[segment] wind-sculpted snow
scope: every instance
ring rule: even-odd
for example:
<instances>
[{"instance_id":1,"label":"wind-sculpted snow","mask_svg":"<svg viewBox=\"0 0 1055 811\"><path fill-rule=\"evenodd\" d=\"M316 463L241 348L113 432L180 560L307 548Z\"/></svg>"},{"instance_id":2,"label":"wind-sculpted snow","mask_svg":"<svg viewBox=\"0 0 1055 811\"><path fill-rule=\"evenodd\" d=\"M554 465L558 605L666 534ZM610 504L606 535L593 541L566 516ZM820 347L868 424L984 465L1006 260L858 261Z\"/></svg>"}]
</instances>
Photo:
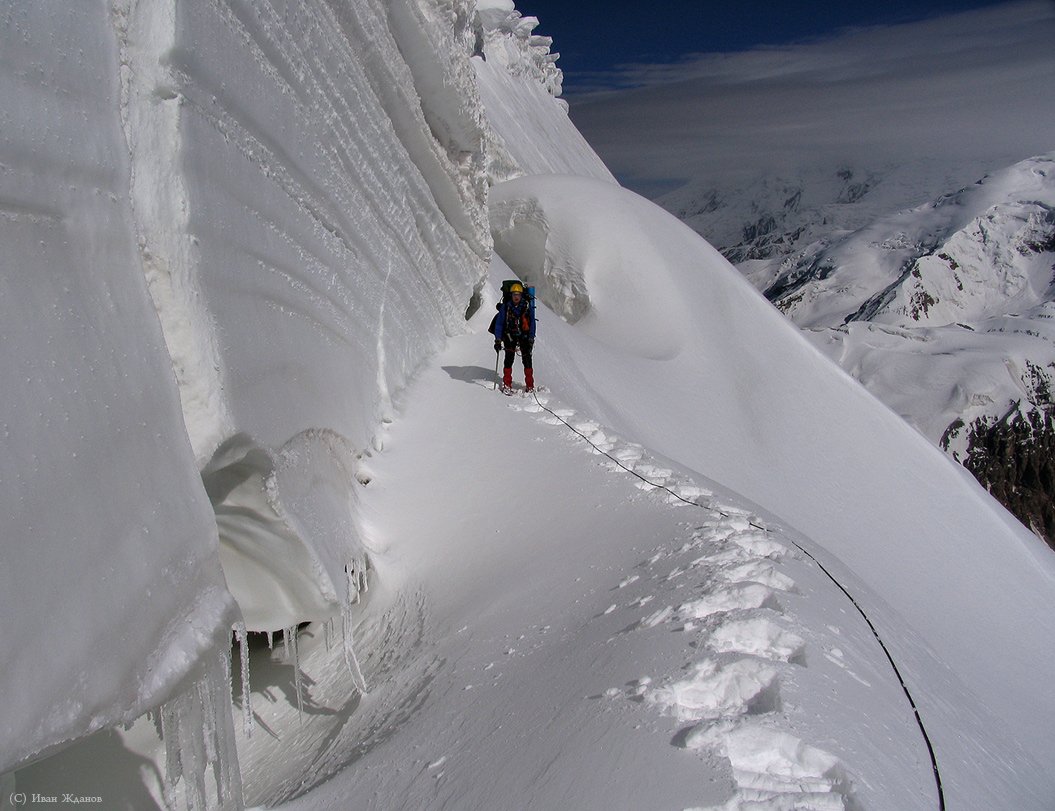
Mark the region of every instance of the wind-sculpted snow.
<instances>
[{"instance_id":1,"label":"wind-sculpted snow","mask_svg":"<svg viewBox=\"0 0 1055 811\"><path fill-rule=\"evenodd\" d=\"M621 351L654 359L671 359L688 350L693 314L690 303L684 299L670 274L659 272L654 259L673 232L680 235L681 225L670 216L653 232L638 228L636 195L615 192L603 219L577 218L574 208L600 192L597 181L555 175L527 178L500 186L493 192L490 210L496 252L528 283L536 286L539 299L568 322L579 325L590 336ZM548 187L563 189L567 200L556 207L530 193L518 195L511 190ZM571 217L577 219L575 239L569 243L552 238ZM618 240L610 239L612 231L624 235ZM580 250L580 246L589 244L589 251Z\"/></svg>"},{"instance_id":2,"label":"wind-sculpted snow","mask_svg":"<svg viewBox=\"0 0 1055 811\"><path fill-rule=\"evenodd\" d=\"M788 520L824 546L902 613L912 627L1026 740L1046 750L1053 742L1035 709L1012 697L1046 695L1035 652L1052 649L1051 632L1035 619L1050 615L1055 563L1049 551L939 451L817 353L717 252L668 214L630 192L597 181L562 177L535 177L509 181L493 190L497 250L518 274L560 305L564 279L581 277L591 308L571 326L555 322L539 331L556 348L548 378L577 393L573 403L651 447L731 487ZM659 361L651 354L628 351L638 334L681 337ZM534 250L517 250L518 212L530 212L522 218ZM999 621L987 606L992 602L1006 603L1011 592L1017 596ZM1029 638L1007 636L1009 620Z\"/></svg>"},{"instance_id":3,"label":"wind-sculpted snow","mask_svg":"<svg viewBox=\"0 0 1055 811\"><path fill-rule=\"evenodd\" d=\"M362 3L339 14L322 4L252 12L248 6L204 3L199 7L178 6L171 80L180 96L177 158L186 169L189 217L187 229L196 249L189 280L223 338L224 397L234 423L261 445L276 448L304 429L331 427L360 449L371 437L387 397L460 320L481 267L488 235L468 218L482 212L482 190L458 188L459 168L435 139L412 91L415 75L402 59L384 4ZM464 132L450 137L451 154L463 153Z\"/></svg>"},{"instance_id":4,"label":"wind-sculpted snow","mask_svg":"<svg viewBox=\"0 0 1055 811\"><path fill-rule=\"evenodd\" d=\"M231 588L244 609L248 630L271 630L334 612L344 597L344 569L364 555L350 510L355 504L354 456L368 446L392 396L446 335L458 331L489 245L483 203L482 126L465 39L472 23L465 2L442 8L409 2L299 5L282 9L243 3L140 4L131 8L116 32L126 70L122 112L135 175L136 229L184 396L187 425L200 463L216 477L224 464L241 465L225 443L237 435L241 453L270 460L248 485L268 492L233 501L236 490L214 496ZM140 199L168 201L167 207L139 205Z\"/></svg>"},{"instance_id":5,"label":"wind-sculpted snow","mask_svg":"<svg viewBox=\"0 0 1055 811\"><path fill-rule=\"evenodd\" d=\"M138 263L128 192L131 170L121 133L117 53L105 11L78 4L54 19L40 8L7 8L0 23L0 44L5 66L0 73L0 229L5 255L0 281L0 368L4 377L0 409L0 511L4 517L0 567L0 643L4 651L0 682L9 700L0 720L0 773L47 747L118 721L129 720L166 697L204 654L224 644L236 612L218 565L215 523L187 440L166 346Z\"/></svg>"},{"instance_id":6,"label":"wind-sculpted snow","mask_svg":"<svg viewBox=\"0 0 1055 811\"><path fill-rule=\"evenodd\" d=\"M615 182L613 176L569 119L567 103L560 99L561 71L553 64L559 55L550 51L551 39L531 34L539 21L533 17L523 17L514 8L512 0L478 0L477 5L480 28L478 49L472 62L478 78L480 95L489 128L489 169L495 179L504 180L523 174L555 173L588 176Z\"/></svg>"},{"instance_id":7,"label":"wind-sculpted snow","mask_svg":"<svg viewBox=\"0 0 1055 811\"><path fill-rule=\"evenodd\" d=\"M348 597L346 567L361 572L366 565L354 515L356 455L369 446L395 395L421 363L459 329L488 257L485 132L470 59L476 31L472 3L383 2L268 4L245 0L121 1L59 10L42 5L7 8L2 19L0 223L7 258L3 278L4 363L2 504L6 519L3 557L4 690L20 697L4 715L0 771L57 742L135 715L164 699L216 644L226 648L235 611L219 562L250 630L273 630L332 615ZM210 477L211 506L199 471Z\"/></svg>"}]
</instances>

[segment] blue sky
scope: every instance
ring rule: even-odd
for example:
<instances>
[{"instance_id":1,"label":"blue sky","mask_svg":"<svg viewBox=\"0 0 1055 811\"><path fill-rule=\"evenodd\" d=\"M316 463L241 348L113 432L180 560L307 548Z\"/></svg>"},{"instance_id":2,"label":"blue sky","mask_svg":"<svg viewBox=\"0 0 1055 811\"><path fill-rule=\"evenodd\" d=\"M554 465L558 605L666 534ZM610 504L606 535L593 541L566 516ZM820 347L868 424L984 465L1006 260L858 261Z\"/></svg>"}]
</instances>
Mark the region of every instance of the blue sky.
<instances>
[{"instance_id":1,"label":"blue sky","mask_svg":"<svg viewBox=\"0 0 1055 811\"><path fill-rule=\"evenodd\" d=\"M629 3L610 0L515 0L517 9L525 16L537 16L541 22L535 33L554 37L554 49L562 55L558 65L565 73L565 97L602 87L625 85L625 76L615 69L625 63L660 64L675 62L689 54L740 51L760 46L779 45L830 36L846 28L900 23L998 4L992 0L902 0L886 3L865 2L861 0L751 0L747 2L709 2L705 0L661 0Z\"/></svg>"},{"instance_id":2,"label":"blue sky","mask_svg":"<svg viewBox=\"0 0 1055 811\"><path fill-rule=\"evenodd\" d=\"M983 173L1055 148L1055 1L1018 0L909 19L908 6L900 6L901 22L882 23L873 15L860 14L855 27L847 16L814 17L811 35L801 18L799 35L784 43L741 37L739 51L722 50L715 29L739 30L719 15L704 25L702 12L690 11L664 19L682 45L650 52L647 41L617 45L629 20L572 5L594 26L582 58L592 67L580 73L564 62L566 49L558 43L573 122L623 185L652 198L699 180L740 184L760 175L788 176L818 166L842 165L883 172L912 163L941 176L934 182L940 193L977 180ZM688 34L692 19L710 32L696 40ZM596 50L604 31L610 48L604 54ZM544 1L522 0L526 12ZM572 40L577 34L552 30L555 36ZM656 26L658 11L647 18ZM668 0L670 8L686 4Z\"/></svg>"}]
</instances>

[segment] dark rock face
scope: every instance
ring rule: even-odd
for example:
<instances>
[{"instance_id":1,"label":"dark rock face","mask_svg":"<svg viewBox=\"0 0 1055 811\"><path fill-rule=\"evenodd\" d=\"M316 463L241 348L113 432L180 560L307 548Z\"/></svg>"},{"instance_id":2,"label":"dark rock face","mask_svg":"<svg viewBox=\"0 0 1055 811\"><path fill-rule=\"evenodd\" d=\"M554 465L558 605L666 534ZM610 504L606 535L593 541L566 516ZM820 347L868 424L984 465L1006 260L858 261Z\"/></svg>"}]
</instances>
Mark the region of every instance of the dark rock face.
<instances>
[{"instance_id":1,"label":"dark rock face","mask_svg":"<svg viewBox=\"0 0 1055 811\"><path fill-rule=\"evenodd\" d=\"M1016 412L1013 416L997 420L981 419L971 424L965 467L1003 504L1020 520L1055 549L1055 423L1050 406L1029 411L1026 416Z\"/></svg>"}]
</instances>

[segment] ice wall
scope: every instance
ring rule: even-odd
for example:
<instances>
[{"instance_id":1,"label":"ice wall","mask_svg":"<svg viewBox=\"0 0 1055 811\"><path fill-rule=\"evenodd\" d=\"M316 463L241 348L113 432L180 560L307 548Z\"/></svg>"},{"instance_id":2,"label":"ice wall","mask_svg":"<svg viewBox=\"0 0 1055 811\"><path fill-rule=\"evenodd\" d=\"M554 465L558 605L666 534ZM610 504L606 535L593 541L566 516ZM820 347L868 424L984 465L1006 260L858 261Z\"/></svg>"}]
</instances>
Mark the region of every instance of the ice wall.
<instances>
[{"instance_id":1,"label":"ice wall","mask_svg":"<svg viewBox=\"0 0 1055 811\"><path fill-rule=\"evenodd\" d=\"M347 595L346 566L361 567L364 554L355 519L355 465L408 376L451 334L461 329L472 294L484 277L490 245L486 213L486 138L471 60L477 32L470 0L366 0L292 3L243 0L96 0L72 5L7 5L0 20L0 231L3 235L2 366L0 502L5 518L0 579L4 656L0 684L13 701L0 726L1 772L45 748L156 705L192 674L206 650L225 644L239 607L249 629L272 630L335 613Z\"/></svg>"},{"instance_id":2,"label":"ice wall","mask_svg":"<svg viewBox=\"0 0 1055 811\"><path fill-rule=\"evenodd\" d=\"M353 528L354 480L350 475L324 499L288 499L287 474L307 456L332 469L349 469L386 414L390 396L449 333L458 330L489 249L478 112L462 31L470 25L466 3L390 2L259 4L232 2L143 3L132 8L117 34L127 72L124 113L134 167L148 177L144 197L171 200L165 211L136 207L143 259L161 277L156 301L174 356L191 359L178 369L190 436L200 463L214 476L225 463L251 475L252 499L228 503L224 491L210 491L220 512L225 568L250 630L268 630L327 615L343 598L343 567L362 553ZM306 547L282 556L260 551L277 540ZM282 604L317 607L309 616L273 613ZM233 436L238 447L261 458L248 466L231 454ZM251 590L267 583L265 600ZM189 335L182 327L202 315ZM315 584L311 594L291 584Z\"/></svg>"},{"instance_id":3,"label":"ice wall","mask_svg":"<svg viewBox=\"0 0 1055 811\"><path fill-rule=\"evenodd\" d=\"M7 4L0 18L0 262L0 513L4 518L0 543L0 687L6 700L0 718L0 773L51 746L120 720L130 720L165 698L206 652L224 643L236 611L218 565L216 525L187 438L168 352L138 259L129 192L131 168L118 113L120 89L117 48L104 3L76 3L53 15L45 5Z\"/></svg>"}]
</instances>

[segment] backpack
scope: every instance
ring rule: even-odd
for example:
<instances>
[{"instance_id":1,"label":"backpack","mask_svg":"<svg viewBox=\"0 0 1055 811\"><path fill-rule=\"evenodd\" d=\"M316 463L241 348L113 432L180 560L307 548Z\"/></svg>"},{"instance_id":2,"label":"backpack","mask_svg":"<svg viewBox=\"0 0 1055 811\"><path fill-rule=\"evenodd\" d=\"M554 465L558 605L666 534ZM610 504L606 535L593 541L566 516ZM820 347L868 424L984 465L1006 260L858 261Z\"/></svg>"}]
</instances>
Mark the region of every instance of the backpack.
<instances>
[{"instance_id":1,"label":"backpack","mask_svg":"<svg viewBox=\"0 0 1055 811\"><path fill-rule=\"evenodd\" d=\"M510 280L504 280L502 284L502 301L496 304L496 310L501 311L504 306L511 301L511 296L510 289L513 284L520 283L519 280L514 279ZM526 300L528 304L528 312L532 323L535 323L535 288L532 286L521 285L524 287ZM488 332L494 336L495 333L497 318L497 313L493 317L488 328Z\"/></svg>"}]
</instances>

